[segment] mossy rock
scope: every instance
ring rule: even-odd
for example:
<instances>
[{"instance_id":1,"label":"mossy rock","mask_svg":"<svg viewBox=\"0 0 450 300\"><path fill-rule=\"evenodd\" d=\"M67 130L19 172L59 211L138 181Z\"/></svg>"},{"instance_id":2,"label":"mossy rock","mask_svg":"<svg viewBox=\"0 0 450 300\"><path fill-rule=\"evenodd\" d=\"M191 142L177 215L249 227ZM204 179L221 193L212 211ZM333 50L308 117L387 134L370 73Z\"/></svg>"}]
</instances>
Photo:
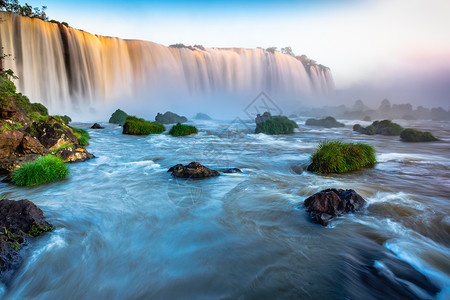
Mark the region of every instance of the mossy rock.
<instances>
[{"instance_id":1,"label":"mossy rock","mask_svg":"<svg viewBox=\"0 0 450 300\"><path fill-rule=\"evenodd\" d=\"M376 121L374 122L370 125L366 127L362 127L360 124L356 124L353 126L353 130L363 134L369 135L373 135L377 134L389 136L399 136L403 129L399 124L392 122L388 120L385 120L381 121Z\"/></svg>"},{"instance_id":2,"label":"mossy rock","mask_svg":"<svg viewBox=\"0 0 450 300\"><path fill-rule=\"evenodd\" d=\"M128 116L124 125L123 126L123 134L136 135L140 135L159 134L165 131L165 129L164 125L154 122L145 121L144 119L138 118L134 116Z\"/></svg>"},{"instance_id":3,"label":"mossy rock","mask_svg":"<svg viewBox=\"0 0 450 300\"><path fill-rule=\"evenodd\" d=\"M163 114L159 113L158 113L156 117L155 116L155 121L161 124L169 124L184 123L188 121L189 120L185 117L169 111Z\"/></svg>"},{"instance_id":4,"label":"mossy rock","mask_svg":"<svg viewBox=\"0 0 450 300\"><path fill-rule=\"evenodd\" d=\"M109 120L109 123L117 124L120 125L124 125L128 116L128 114L123 111L119 109L117 109L111 116Z\"/></svg>"},{"instance_id":5,"label":"mossy rock","mask_svg":"<svg viewBox=\"0 0 450 300\"><path fill-rule=\"evenodd\" d=\"M306 120L305 125L310 126L318 126L328 128L332 128L345 127L345 124L339 122L333 117L330 116L322 119L310 119Z\"/></svg>"},{"instance_id":6,"label":"mossy rock","mask_svg":"<svg viewBox=\"0 0 450 300\"><path fill-rule=\"evenodd\" d=\"M308 167L308 171L324 174L333 173L342 173L349 172L365 168L373 167L376 163L375 152L374 148L369 145L361 143L345 143L338 141L327 141L320 143L318 148L311 158L311 163Z\"/></svg>"},{"instance_id":7,"label":"mossy rock","mask_svg":"<svg viewBox=\"0 0 450 300\"><path fill-rule=\"evenodd\" d=\"M400 135L401 140L405 142L429 142L438 141L440 140L435 137L431 134L432 133L409 128L403 130Z\"/></svg>"},{"instance_id":8,"label":"mossy rock","mask_svg":"<svg viewBox=\"0 0 450 300\"><path fill-rule=\"evenodd\" d=\"M299 128L296 122L289 119L285 116L271 116L270 118L264 121L257 123L255 131L255 134L264 133L269 135L288 134L292 134L295 128Z\"/></svg>"},{"instance_id":9,"label":"mossy rock","mask_svg":"<svg viewBox=\"0 0 450 300\"><path fill-rule=\"evenodd\" d=\"M181 124L179 123L175 125L170 129L169 134L173 136L184 136L198 133L198 131L196 127L194 126Z\"/></svg>"}]
</instances>

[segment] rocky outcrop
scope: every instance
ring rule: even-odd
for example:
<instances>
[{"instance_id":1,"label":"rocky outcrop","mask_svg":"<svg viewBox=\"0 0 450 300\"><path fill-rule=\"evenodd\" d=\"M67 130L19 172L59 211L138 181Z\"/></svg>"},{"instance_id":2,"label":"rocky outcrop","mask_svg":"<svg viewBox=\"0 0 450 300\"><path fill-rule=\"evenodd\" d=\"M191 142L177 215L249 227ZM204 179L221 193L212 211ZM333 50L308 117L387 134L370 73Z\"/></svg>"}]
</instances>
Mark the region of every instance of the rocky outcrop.
<instances>
[{"instance_id":1,"label":"rocky outcrop","mask_svg":"<svg viewBox=\"0 0 450 300\"><path fill-rule=\"evenodd\" d=\"M256 118L255 119L255 123L258 124L266 121L272 118L271 114L268 112L264 112L263 115L258 114Z\"/></svg>"},{"instance_id":2,"label":"rocky outcrop","mask_svg":"<svg viewBox=\"0 0 450 300\"><path fill-rule=\"evenodd\" d=\"M78 140L70 129L65 125L59 123L53 118L49 116L49 121L41 121L33 124L29 130L41 143L44 147L51 150L56 149L60 147L65 144L78 144Z\"/></svg>"},{"instance_id":3,"label":"rocky outcrop","mask_svg":"<svg viewBox=\"0 0 450 300\"><path fill-rule=\"evenodd\" d=\"M183 123L187 122L187 118L183 116L180 116L177 114L169 111L165 113L164 114L158 113L156 117L155 116L155 121L161 124L170 124Z\"/></svg>"},{"instance_id":4,"label":"rocky outcrop","mask_svg":"<svg viewBox=\"0 0 450 300\"><path fill-rule=\"evenodd\" d=\"M345 124L339 122L334 118L330 116L322 119L310 119L306 120L305 125L310 126L316 126L328 128L332 128L345 127Z\"/></svg>"},{"instance_id":5,"label":"rocky outcrop","mask_svg":"<svg viewBox=\"0 0 450 300\"><path fill-rule=\"evenodd\" d=\"M172 167L167 171L172 173L170 174L175 177L182 178L201 178L219 176L220 174L217 170L213 170L206 167L197 162L192 162L187 165L183 166L182 164L178 164Z\"/></svg>"},{"instance_id":6,"label":"rocky outcrop","mask_svg":"<svg viewBox=\"0 0 450 300\"><path fill-rule=\"evenodd\" d=\"M24 134L22 131L16 130L7 130L9 131L5 131L0 134L0 158L5 158L10 156L15 153L16 150L22 141Z\"/></svg>"},{"instance_id":7,"label":"rocky outcrop","mask_svg":"<svg viewBox=\"0 0 450 300\"><path fill-rule=\"evenodd\" d=\"M392 122L388 120L385 120L381 121L377 121L373 122L370 126L364 127L363 128L360 124L356 124L353 126L353 130L363 134L369 135L373 135L377 134L389 136L399 136L403 129L399 124Z\"/></svg>"},{"instance_id":8,"label":"rocky outcrop","mask_svg":"<svg viewBox=\"0 0 450 300\"><path fill-rule=\"evenodd\" d=\"M106 128L97 123L94 123L91 127L91 129L103 129Z\"/></svg>"},{"instance_id":9,"label":"rocky outcrop","mask_svg":"<svg viewBox=\"0 0 450 300\"><path fill-rule=\"evenodd\" d=\"M212 120L212 118L208 115L204 113L197 113L195 117L194 118L194 119L199 120Z\"/></svg>"},{"instance_id":10,"label":"rocky outcrop","mask_svg":"<svg viewBox=\"0 0 450 300\"><path fill-rule=\"evenodd\" d=\"M346 213L353 212L363 207L365 203L364 199L352 189L345 190L341 189L326 189L309 197L304 201L304 205L310 214L312 221L322 225L326 226L332 218Z\"/></svg>"},{"instance_id":11,"label":"rocky outcrop","mask_svg":"<svg viewBox=\"0 0 450 300\"><path fill-rule=\"evenodd\" d=\"M17 201L5 199L0 200L0 274L3 274L5 270L17 267L20 262L20 251L22 247L32 241L33 237L37 237L44 232L53 230L53 226L44 219L42 210L29 200L21 200Z\"/></svg>"},{"instance_id":12,"label":"rocky outcrop","mask_svg":"<svg viewBox=\"0 0 450 300\"><path fill-rule=\"evenodd\" d=\"M80 146L78 148L72 147L68 147L61 149L56 152L57 156L58 154L64 162L71 162L69 163L82 162L88 160L95 157L95 156L87 151L84 147Z\"/></svg>"}]
</instances>

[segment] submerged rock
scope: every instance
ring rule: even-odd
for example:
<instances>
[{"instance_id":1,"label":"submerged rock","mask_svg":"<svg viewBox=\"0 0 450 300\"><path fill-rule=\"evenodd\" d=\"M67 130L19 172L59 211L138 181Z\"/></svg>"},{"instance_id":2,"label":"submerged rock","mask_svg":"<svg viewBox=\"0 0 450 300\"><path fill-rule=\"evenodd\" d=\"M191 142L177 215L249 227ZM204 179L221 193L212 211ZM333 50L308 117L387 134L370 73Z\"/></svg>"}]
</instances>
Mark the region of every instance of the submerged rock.
<instances>
[{"instance_id":1,"label":"submerged rock","mask_svg":"<svg viewBox=\"0 0 450 300\"><path fill-rule=\"evenodd\" d=\"M353 212L363 207L366 201L352 189L345 190L341 189L326 189L307 198L304 202L304 206L307 207L307 212L309 212L312 220L313 221L324 226L326 226L332 218L349 212Z\"/></svg>"},{"instance_id":2,"label":"submerged rock","mask_svg":"<svg viewBox=\"0 0 450 300\"><path fill-rule=\"evenodd\" d=\"M106 128L97 123L94 123L91 127L91 129L103 129Z\"/></svg>"},{"instance_id":3,"label":"submerged rock","mask_svg":"<svg viewBox=\"0 0 450 300\"><path fill-rule=\"evenodd\" d=\"M0 202L0 273L3 277L3 271L17 267L20 262L20 249L35 237L39 236L41 233L53 230L53 226L44 219L42 210L29 200L21 200L17 201L5 199L1 199Z\"/></svg>"},{"instance_id":4,"label":"submerged rock","mask_svg":"<svg viewBox=\"0 0 450 300\"><path fill-rule=\"evenodd\" d=\"M218 171L222 173L242 173L242 171L238 168L227 168L225 169L219 169Z\"/></svg>"},{"instance_id":5,"label":"submerged rock","mask_svg":"<svg viewBox=\"0 0 450 300\"><path fill-rule=\"evenodd\" d=\"M178 164L172 167L168 170L168 172L172 172L171 175L175 177L184 178L203 178L208 177L219 176L220 174L217 170L213 170L206 167L197 162L192 162L187 165L183 166L182 164Z\"/></svg>"}]
</instances>

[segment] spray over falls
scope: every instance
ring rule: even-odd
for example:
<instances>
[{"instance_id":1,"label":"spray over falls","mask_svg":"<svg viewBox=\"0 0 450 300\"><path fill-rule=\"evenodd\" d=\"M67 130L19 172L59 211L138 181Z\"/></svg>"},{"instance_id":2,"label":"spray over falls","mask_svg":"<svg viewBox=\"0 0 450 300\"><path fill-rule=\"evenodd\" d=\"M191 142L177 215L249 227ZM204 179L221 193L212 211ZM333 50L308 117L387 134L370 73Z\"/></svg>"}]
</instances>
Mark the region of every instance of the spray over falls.
<instances>
[{"instance_id":1,"label":"spray over falls","mask_svg":"<svg viewBox=\"0 0 450 300\"><path fill-rule=\"evenodd\" d=\"M41 102L51 109L60 111L82 107L93 107L119 99L148 99L153 102L151 95L164 95L174 93L178 95L214 95L222 93L237 95L255 95L263 90L273 95L288 95L293 101L299 101L303 98L327 94L335 88L329 68L318 65L305 65L294 57L276 52L272 53L260 49L170 48L151 42L106 37L95 35L58 24L0 12L0 44L5 54L11 54L13 59L5 60L4 67L12 69L20 79L17 83L19 90L35 101Z\"/></svg>"}]
</instances>

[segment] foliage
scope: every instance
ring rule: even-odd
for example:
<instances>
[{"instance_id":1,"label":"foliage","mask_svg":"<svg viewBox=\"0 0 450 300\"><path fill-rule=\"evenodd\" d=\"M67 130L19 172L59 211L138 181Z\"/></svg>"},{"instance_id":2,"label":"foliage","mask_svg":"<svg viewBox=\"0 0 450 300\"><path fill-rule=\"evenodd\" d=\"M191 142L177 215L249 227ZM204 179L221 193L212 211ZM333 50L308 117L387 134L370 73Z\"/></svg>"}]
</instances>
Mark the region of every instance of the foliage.
<instances>
[{"instance_id":1,"label":"foliage","mask_svg":"<svg viewBox=\"0 0 450 300\"><path fill-rule=\"evenodd\" d=\"M284 116L272 116L271 118L263 122L258 123L256 126L255 133L263 133L271 135L282 134L291 134L294 132L294 128L299 128L295 121L293 121Z\"/></svg>"},{"instance_id":2,"label":"foliage","mask_svg":"<svg viewBox=\"0 0 450 300\"><path fill-rule=\"evenodd\" d=\"M144 119L138 118L134 116L128 116L126 119L126 123L124 124L123 133L126 134L136 135L140 135L159 134L165 131L165 129L164 125L154 122L145 121Z\"/></svg>"},{"instance_id":3,"label":"foliage","mask_svg":"<svg viewBox=\"0 0 450 300\"><path fill-rule=\"evenodd\" d=\"M128 116L128 114L123 111L119 109L117 109L111 116L109 120L109 123L117 124L121 125L125 124L126 120L126 119Z\"/></svg>"},{"instance_id":4,"label":"foliage","mask_svg":"<svg viewBox=\"0 0 450 300\"><path fill-rule=\"evenodd\" d=\"M345 143L338 141L325 141L320 143L318 148L311 158L312 163L309 165L308 170L313 172L326 174L329 173L341 173L353 171L363 168L374 166L376 162L375 151L373 147L369 145L361 143Z\"/></svg>"},{"instance_id":5,"label":"foliage","mask_svg":"<svg viewBox=\"0 0 450 300\"><path fill-rule=\"evenodd\" d=\"M58 122L62 123L67 125L68 124L73 120L69 117L70 116L64 115L63 116L57 115L52 116L59 121Z\"/></svg>"},{"instance_id":6,"label":"foliage","mask_svg":"<svg viewBox=\"0 0 450 300\"><path fill-rule=\"evenodd\" d=\"M406 128L408 129L403 130L400 135L401 140L407 142L427 142L436 141L440 140L435 137L429 132L425 132L414 129Z\"/></svg>"},{"instance_id":7,"label":"foliage","mask_svg":"<svg viewBox=\"0 0 450 300\"><path fill-rule=\"evenodd\" d=\"M89 145L89 141L90 137L89 133L85 130L84 129L72 127L74 135L78 140L79 145L85 146Z\"/></svg>"},{"instance_id":8,"label":"foliage","mask_svg":"<svg viewBox=\"0 0 450 300\"><path fill-rule=\"evenodd\" d=\"M328 128L343 127L346 125L344 124L339 122L334 118L330 116L322 119L310 119L306 120L305 125L312 126L319 126Z\"/></svg>"},{"instance_id":9,"label":"foliage","mask_svg":"<svg viewBox=\"0 0 450 300\"><path fill-rule=\"evenodd\" d=\"M46 6L42 6L42 8L34 7L34 8L30 5L26 3L24 4L26 5L20 5L18 0L0 0L0 10L3 10L9 12L15 13L20 15L23 16L34 18L38 18L47 22L48 18L46 14L45 11L47 8Z\"/></svg>"},{"instance_id":10,"label":"foliage","mask_svg":"<svg viewBox=\"0 0 450 300\"><path fill-rule=\"evenodd\" d=\"M271 47L264 49L268 52L272 53L273 54L277 51L277 47Z\"/></svg>"},{"instance_id":11,"label":"foliage","mask_svg":"<svg viewBox=\"0 0 450 300\"><path fill-rule=\"evenodd\" d=\"M178 123L177 124L173 126L169 132L170 135L175 136L184 136L198 133L198 131L196 127L189 125L185 125Z\"/></svg>"},{"instance_id":12,"label":"foliage","mask_svg":"<svg viewBox=\"0 0 450 300\"><path fill-rule=\"evenodd\" d=\"M31 110L34 112L38 112L40 114L45 116L48 115L48 110L43 104L39 103L32 103L31 106Z\"/></svg>"},{"instance_id":13,"label":"foliage","mask_svg":"<svg viewBox=\"0 0 450 300\"><path fill-rule=\"evenodd\" d=\"M36 237L43 233L44 232L52 231L55 228L51 225L49 226L45 226L41 227L41 225L35 224L29 229L28 235L32 237Z\"/></svg>"},{"instance_id":14,"label":"foliage","mask_svg":"<svg viewBox=\"0 0 450 300\"><path fill-rule=\"evenodd\" d=\"M53 155L48 155L40 157L34 161L24 164L18 169L12 172L12 183L19 186L36 185L55 180L59 180L65 178L69 173L68 167L61 158Z\"/></svg>"}]
</instances>

